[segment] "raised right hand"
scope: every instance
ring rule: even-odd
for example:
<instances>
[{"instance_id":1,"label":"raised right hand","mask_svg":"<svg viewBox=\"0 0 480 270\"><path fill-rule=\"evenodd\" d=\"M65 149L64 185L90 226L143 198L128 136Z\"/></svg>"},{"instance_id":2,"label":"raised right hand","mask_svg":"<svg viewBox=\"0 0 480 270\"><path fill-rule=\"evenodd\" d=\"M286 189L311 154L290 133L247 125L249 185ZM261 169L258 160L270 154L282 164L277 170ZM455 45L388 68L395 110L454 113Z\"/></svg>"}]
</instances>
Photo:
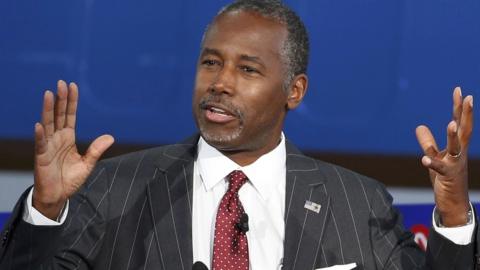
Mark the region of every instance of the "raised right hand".
<instances>
[{"instance_id":1,"label":"raised right hand","mask_svg":"<svg viewBox=\"0 0 480 270\"><path fill-rule=\"evenodd\" d=\"M67 84L61 80L57 83L57 94L56 98L51 91L45 91L44 98L41 123L35 123L35 153L34 176L33 206L44 215L53 220L57 218L66 202L84 183L100 157L115 141L111 135L103 135L94 140L88 148L86 154L82 156L78 152L75 142L75 127L78 98L78 86L74 83Z\"/></svg>"}]
</instances>

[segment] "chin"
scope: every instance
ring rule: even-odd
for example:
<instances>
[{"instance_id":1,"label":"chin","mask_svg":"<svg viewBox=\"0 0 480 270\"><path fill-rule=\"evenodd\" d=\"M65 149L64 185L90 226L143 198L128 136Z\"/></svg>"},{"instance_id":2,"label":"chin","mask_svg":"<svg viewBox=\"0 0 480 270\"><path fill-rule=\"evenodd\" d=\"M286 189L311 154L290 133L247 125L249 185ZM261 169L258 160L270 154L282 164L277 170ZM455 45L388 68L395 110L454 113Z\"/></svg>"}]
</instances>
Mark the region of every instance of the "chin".
<instances>
[{"instance_id":1,"label":"chin","mask_svg":"<svg viewBox=\"0 0 480 270\"><path fill-rule=\"evenodd\" d=\"M200 133L203 138L207 143L216 148L220 150L226 149L231 149L238 141L241 135L243 128L241 127L233 131L227 132L220 132L208 130L200 127Z\"/></svg>"}]
</instances>

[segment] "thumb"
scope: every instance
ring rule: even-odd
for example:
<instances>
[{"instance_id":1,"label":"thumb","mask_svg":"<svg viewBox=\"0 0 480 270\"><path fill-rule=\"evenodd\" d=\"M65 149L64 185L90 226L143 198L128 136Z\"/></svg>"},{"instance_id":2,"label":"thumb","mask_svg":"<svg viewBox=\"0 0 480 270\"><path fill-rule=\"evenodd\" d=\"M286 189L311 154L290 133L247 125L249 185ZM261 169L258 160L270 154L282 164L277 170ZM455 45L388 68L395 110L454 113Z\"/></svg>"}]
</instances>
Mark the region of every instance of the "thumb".
<instances>
[{"instance_id":1,"label":"thumb","mask_svg":"<svg viewBox=\"0 0 480 270\"><path fill-rule=\"evenodd\" d=\"M84 157L84 160L88 165L89 166L93 167L98 160L101 156L114 142L114 138L110 135L102 135L94 140L90 145L88 148L86 153Z\"/></svg>"}]
</instances>

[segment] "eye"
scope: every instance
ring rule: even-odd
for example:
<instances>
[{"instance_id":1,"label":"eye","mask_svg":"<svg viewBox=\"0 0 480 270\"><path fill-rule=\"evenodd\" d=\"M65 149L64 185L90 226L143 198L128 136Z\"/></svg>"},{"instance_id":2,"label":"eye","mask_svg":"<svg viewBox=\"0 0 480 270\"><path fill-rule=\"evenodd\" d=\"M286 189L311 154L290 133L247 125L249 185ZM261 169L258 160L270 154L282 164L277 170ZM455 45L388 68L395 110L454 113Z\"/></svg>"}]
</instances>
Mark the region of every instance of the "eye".
<instances>
[{"instance_id":1,"label":"eye","mask_svg":"<svg viewBox=\"0 0 480 270\"><path fill-rule=\"evenodd\" d=\"M248 66L241 66L240 69L245 72L247 73L251 73L251 74L255 73L259 73L260 72L256 69L252 67Z\"/></svg>"},{"instance_id":2,"label":"eye","mask_svg":"<svg viewBox=\"0 0 480 270\"><path fill-rule=\"evenodd\" d=\"M218 60L210 59L206 59L202 61L201 64L202 65L207 67L211 67L216 65L220 65L220 62Z\"/></svg>"}]
</instances>

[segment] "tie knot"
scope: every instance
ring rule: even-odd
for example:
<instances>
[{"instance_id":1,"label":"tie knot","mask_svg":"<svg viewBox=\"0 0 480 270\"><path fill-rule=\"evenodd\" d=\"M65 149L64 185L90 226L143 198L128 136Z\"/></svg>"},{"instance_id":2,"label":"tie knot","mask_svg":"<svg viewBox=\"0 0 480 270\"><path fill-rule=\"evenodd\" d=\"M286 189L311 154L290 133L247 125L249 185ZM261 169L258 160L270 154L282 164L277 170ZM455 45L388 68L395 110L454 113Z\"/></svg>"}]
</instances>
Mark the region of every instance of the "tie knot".
<instances>
[{"instance_id":1,"label":"tie knot","mask_svg":"<svg viewBox=\"0 0 480 270\"><path fill-rule=\"evenodd\" d=\"M248 178L243 172L239 170L234 170L236 171L232 171L227 177L229 180L229 185L228 192L230 192L237 193L242 186L244 184L245 184L248 179Z\"/></svg>"}]
</instances>

